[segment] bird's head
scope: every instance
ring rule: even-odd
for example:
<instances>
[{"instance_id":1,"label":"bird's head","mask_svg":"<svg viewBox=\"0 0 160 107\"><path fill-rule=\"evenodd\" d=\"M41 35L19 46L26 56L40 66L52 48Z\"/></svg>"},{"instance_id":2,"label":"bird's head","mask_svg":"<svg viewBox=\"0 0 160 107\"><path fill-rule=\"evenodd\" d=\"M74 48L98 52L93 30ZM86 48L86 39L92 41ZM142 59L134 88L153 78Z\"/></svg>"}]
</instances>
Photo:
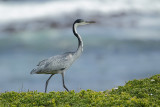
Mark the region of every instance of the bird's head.
<instances>
[{"instance_id":1,"label":"bird's head","mask_svg":"<svg viewBox=\"0 0 160 107\"><path fill-rule=\"evenodd\" d=\"M95 23L95 21L85 21L82 19L78 19L73 23L77 25L77 26L81 25L85 25L88 24Z\"/></svg>"}]
</instances>

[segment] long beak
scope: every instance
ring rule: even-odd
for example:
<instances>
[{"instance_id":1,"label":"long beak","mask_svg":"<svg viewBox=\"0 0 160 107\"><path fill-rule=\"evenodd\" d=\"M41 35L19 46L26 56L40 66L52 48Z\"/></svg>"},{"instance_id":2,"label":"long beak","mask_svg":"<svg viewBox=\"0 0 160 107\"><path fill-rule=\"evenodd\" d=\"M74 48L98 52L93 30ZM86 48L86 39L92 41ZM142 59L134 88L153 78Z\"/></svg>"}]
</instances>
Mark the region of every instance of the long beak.
<instances>
[{"instance_id":1,"label":"long beak","mask_svg":"<svg viewBox=\"0 0 160 107\"><path fill-rule=\"evenodd\" d=\"M86 23L90 24L91 23L97 23L94 21L86 21Z\"/></svg>"}]
</instances>

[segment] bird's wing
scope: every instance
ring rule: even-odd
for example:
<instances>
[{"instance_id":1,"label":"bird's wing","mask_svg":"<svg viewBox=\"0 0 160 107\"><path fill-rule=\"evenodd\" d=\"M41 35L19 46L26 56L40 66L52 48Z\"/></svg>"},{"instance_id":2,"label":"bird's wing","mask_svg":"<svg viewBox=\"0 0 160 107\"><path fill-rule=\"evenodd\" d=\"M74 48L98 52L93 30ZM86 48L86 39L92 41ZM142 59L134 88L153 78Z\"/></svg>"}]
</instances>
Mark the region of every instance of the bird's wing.
<instances>
[{"instance_id":1,"label":"bird's wing","mask_svg":"<svg viewBox=\"0 0 160 107\"><path fill-rule=\"evenodd\" d=\"M41 66L45 64L46 63L48 59L45 59L41 61L37 64L37 66Z\"/></svg>"},{"instance_id":2,"label":"bird's wing","mask_svg":"<svg viewBox=\"0 0 160 107\"><path fill-rule=\"evenodd\" d=\"M49 71L53 71L62 70L67 68L72 64L73 60L72 55L69 53L66 54L54 56L46 60L45 61L44 69L47 69Z\"/></svg>"},{"instance_id":3,"label":"bird's wing","mask_svg":"<svg viewBox=\"0 0 160 107\"><path fill-rule=\"evenodd\" d=\"M74 53L73 52L69 52L61 55L57 55L41 61L38 63L37 68L32 70L31 73L32 74L48 74L52 73L55 74L60 72L58 71L62 71L68 69L73 62L74 60L74 56L73 58Z\"/></svg>"}]
</instances>

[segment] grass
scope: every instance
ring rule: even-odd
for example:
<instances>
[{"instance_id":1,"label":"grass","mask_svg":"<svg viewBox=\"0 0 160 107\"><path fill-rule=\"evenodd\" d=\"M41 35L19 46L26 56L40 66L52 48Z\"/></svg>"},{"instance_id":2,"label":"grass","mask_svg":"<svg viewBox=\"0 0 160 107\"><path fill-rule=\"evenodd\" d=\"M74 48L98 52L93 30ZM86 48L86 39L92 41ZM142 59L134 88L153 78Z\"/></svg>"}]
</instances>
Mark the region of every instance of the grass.
<instances>
[{"instance_id":1,"label":"grass","mask_svg":"<svg viewBox=\"0 0 160 107\"><path fill-rule=\"evenodd\" d=\"M63 91L65 92L56 92L44 93L35 91L25 92L19 92L21 93L11 91L11 92L0 93L0 107L31 107L35 106L40 107L38 106L45 107L56 107L54 106L63 107L71 107L69 106L76 107L90 107L94 106L97 107L114 106L129 107L127 106L138 107L148 107L152 106L155 107L160 106L160 74L156 75L155 75L150 78L148 78L137 80L128 81L125 85L126 86L119 86L118 89L107 90L102 92L97 92L89 89L85 91L86 90L82 90L79 92L74 92L73 90L69 92Z\"/></svg>"}]
</instances>

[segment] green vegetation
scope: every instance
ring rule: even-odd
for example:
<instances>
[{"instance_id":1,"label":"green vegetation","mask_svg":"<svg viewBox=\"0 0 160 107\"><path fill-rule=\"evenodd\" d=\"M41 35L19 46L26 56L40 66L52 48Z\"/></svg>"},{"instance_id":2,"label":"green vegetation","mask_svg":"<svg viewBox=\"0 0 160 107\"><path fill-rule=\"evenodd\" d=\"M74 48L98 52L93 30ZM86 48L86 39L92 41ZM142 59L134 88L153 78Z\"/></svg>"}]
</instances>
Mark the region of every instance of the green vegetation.
<instances>
[{"instance_id":1,"label":"green vegetation","mask_svg":"<svg viewBox=\"0 0 160 107\"><path fill-rule=\"evenodd\" d=\"M33 93L32 91L28 92L19 92L21 93L16 92L12 92L0 93L0 107L26 107L39 106L44 107L42 106L53 107L57 106L60 107L71 107L69 106L78 107L88 107L94 106L98 107L111 106L119 106L130 107L128 106L137 107L147 107L151 106L155 107L160 106L160 74L148 78L139 80L135 80L127 82L125 86L119 86L118 89L114 89L101 92L97 92L90 90L86 90L88 91L83 90L79 92L78 93L73 91L67 92L55 92L45 93L34 91Z\"/></svg>"}]
</instances>

